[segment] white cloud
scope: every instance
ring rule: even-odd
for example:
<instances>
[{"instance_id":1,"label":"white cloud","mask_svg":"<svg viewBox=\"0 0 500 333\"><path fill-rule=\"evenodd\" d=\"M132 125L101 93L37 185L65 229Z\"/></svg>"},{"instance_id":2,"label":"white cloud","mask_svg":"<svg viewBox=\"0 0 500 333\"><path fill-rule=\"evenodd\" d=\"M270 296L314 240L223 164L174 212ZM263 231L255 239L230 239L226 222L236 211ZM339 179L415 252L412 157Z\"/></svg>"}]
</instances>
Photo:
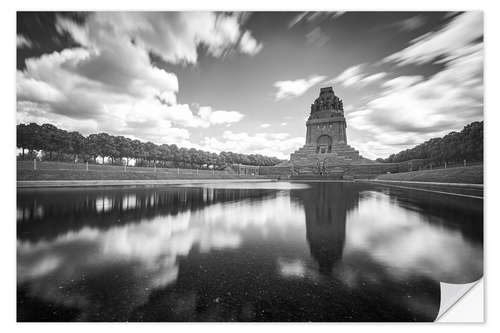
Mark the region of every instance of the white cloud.
<instances>
[{"instance_id":1,"label":"white cloud","mask_svg":"<svg viewBox=\"0 0 500 333\"><path fill-rule=\"evenodd\" d=\"M271 126L271 125L267 123L264 123L259 126L262 128L267 128Z\"/></svg>"},{"instance_id":2,"label":"white cloud","mask_svg":"<svg viewBox=\"0 0 500 333\"><path fill-rule=\"evenodd\" d=\"M403 64L408 64L413 63L420 64L443 58L453 58L465 48L469 47L470 45L483 36L483 14L479 11L466 12L453 18L448 24L438 31L429 33L414 39L408 47L385 58L386 63L391 61Z\"/></svg>"},{"instance_id":3,"label":"white cloud","mask_svg":"<svg viewBox=\"0 0 500 333\"><path fill-rule=\"evenodd\" d=\"M293 203L289 195L279 195L269 199L246 205L236 202L214 203L210 191L204 190L206 206L193 211L179 211L174 215L164 214L142 220L141 223L121 224L103 229L89 227L59 235L55 238L39 240L34 242L23 240L17 242L18 264L18 280L34 287L29 292L39 298L53 303L80 308L83 303L97 309L104 306L97 297L84 298L77 288L66 288L71 282L80 278L84 272L90 282L99 279L102 266L111 267L118 263L121 273L125 269L131 269L127 285L129 295L134 295L132 303L127 299L120 308L123 315L142 304L146 303L151 293L155 290L164 288L177 280L179 269L179 258L186 257L194 247L203 254L215 250L239 248L249 230L260 230L263 239L271 239L271 236L291 237L304 228L305 215L301 206ZM104 210L112 205L114 201L113 197L104 196L95 200L96 209ZM134 196L120 199L121 206L133 208L141 202ZM81 244L80 251L73 251L74 244ZM111 288L109 292L120 292L123 288ZM81 315L85 317L89 315L82 310Z\"/></svg>"},{"instance_id":4,"label":"white cloud","mask_svg":"<svg viewBox=\"0 0 500 333\"><path fill-rule=\"evenodd\" d=\"M423 15L417 15L409 18L398 21L392 24L387 25L387 28L394 28L394 27L402 31L412 31L420 28L424 26L427 21L427 18Z\"/></svg>"},{"instance_id":5,"label":"white cloud","mask_svg":"<svg viewBox=\"0 0 500 333\"><path fill-rule=\"evenodd\" d=\"M306 272L306 268L305 263L300 260L288 260L280 258L279 257L278 262L279 271L282 276L286 278L295 277L303 278L305 276Z\"/></svg>"},{"instance_id":6,"label":"white cloud","mask_svg":"<svg viewBox=\"0 0 500 333\"><path fill-rule=\"evenodd\" d=\"M423 77L418 75L414 75L416 76L403 76L397 77L387 81L382 84L382 87L389 88L397 90L398 89L403 89L423 80Z\"/></svg>"},{"instance_id":7,"label":"white cloud","mask_svg":"<svg viewBox=\"0 0 500 333\"><path fill-rule=\"evenodd\" d=\"M357 83L362 79L362 75L361 70L363 66L364 65L360 64L348 68L345 70L332 81L335 83L340 83L346 87L351 86Z\"/></svg>"},{"instance_id":8,"label":"white cloud","mask_svg":"<svg viewBox=\"0 0 500 333\"><path fill-rule=\"evenodd\" d=\"M301 12L295 15L289 22L288 27L291 28L298 24L303 23L307 23L317 25L326 20L332 19L336 19L340 17L345 14L345 11L333 11L329 12L325 11L317 11L315 12Z\"/></svg>"},{"instance_id":9,"label":"white cloud","mask_svg":"<svg viewBox=\"0 0 500 333\"><path fill-rule=\"evenodd\" d=\"M283 126L287 126L288 123L287 122L283 122L279 125Z\"/></svg>"},{"instance_id":10,"label":"white cloud","mask_svg":"<svg viewBox=\"0 0 500 333\"><path fill-rule=\"evenodd\" d=\"M427 78L420 76L403 76L384 82L381 94L367 103L365 109L349 113L347 117L351 127L363 132L363 141L353 144L364 152L377 152L377 156L385 156L415 145L433 137L441 136L452 130L459 130L465 125L473 121L481 120L483 116L483 53L482 43L468 49L470 52L448 62L442 70Z\"/></svg>"},{"instance_id":11,"label":"white cloud","mask_svg":"<svg viewBox=\"0 0 500 333\"><path fill-rule=\"evenodd\" d=\"M386 62L394 61L401 65L419 65L433 61L441 64L442 69L432 75L426 77L419 75L404 75L396 77L382 83L380 93L363 104L358 106L358 110L347 114L349 126L348 130L357 133L350 142L364 155L370 158L381 157L404 150L431 138L443 136L452 130L461 130L466 124L483 119L483 69L482 12L468 12L456 16L439 30L425 34L414 40L410 46L385 58ZM343 78L353 84L359 84L370 76L363 78L358 66L353 66Z\"/></svg>"},{"instance_id":12,"label":"white cloud","mask_svg":"<svg viewBox=\"0 0 500 333\"><path fill-rule=\"evenodd\" d=\"M253 38L250 32L251 31L245 31L245 33L243 34L239 43L239 50L244 53L251 55L254 55L261 51L262 47L263 47L262 43L256 42L258 41L254 38Z\"/></svg>"},{"instance_id":13,"label":"white cloud","mask_svg":"<svg viewBox=\"0 0 500 333\"><path fill-rule=\"evenodd\" d=\"M257 133L254 135L250 135L245 132L236 133L231 131L224 131L221 140L213 137L205 137L202 146L205 149L218 152L225 151L230 151L238 153L255 154L260 154L270 156L275 156L282 159L288 159L290 153L294 151L304 144L305 139L302 137L291 137L286 133Z\"/></svg>"},{"instance_id":14,"label":"white cloud","mask_svg":"<svg viewBox=\"0 0 500 333\"><path fill-rule=\"evenodd\" d=\"M381 73L377 73L370 75L367 76L362 79L361 78L361 83L364 85L370 84L374 82L378 81L387 76L387 74L383 72L379 72Z\"/></svg>"},{"instance_id":15,"label":"white cloud","mask_svg":"<svg viewBox=\"0 0 500 333\"><path fill-rule=\"evenodd\" d=\"M31 48L33 47L33 43L30 39L23 35L17 35L16 38L16 42L17 48Z\"/></svg>"},{"instance_id":16,"label":"white cloud","mask_svg":"<svg viewBox=\"0 0 500 333\"><path fill-rule=\"evenodd\" d=\"M314 75L308 78L294 80L278 81L273 84L278 90L275 96L276 100L286 99L299 96L303 94L308 90L317 84L323 81L327 77L323 76Z\"/></svg>"},{"instance_id":17,"label":"white cloud","mask_svg":"<svg viewBox=\"0 0 500 333\"><path fill-rule=\"evenodd\" d=\"M200 107L198 114L202 120L206 121L205 128L212 124L228 124L238 122L243 118L243 114L235 111L223 111L219 110L213 111L211 107Z\"/></svg>"},{"instance_id":18,"label":"white cloud","mask_svg":"<svg viewBox=\"0 0 500 333\"><path fill-rule=\"evenodd\" d=\"M288 27L291 28L293 27L303 20L308 14L308 12L301 12L293 17L290 21Z\"/></svg>"},{"instance_id":19,"label":"white cloud","mask_svg":"<svg viewBox=\"0 0 500 333\"><path fill-rule=\"evenodd\" d=\"M344 261L352 255L359 256L361 252L372 256L373 260L384 265L390 264L399 269L391 270L391 274L398 274L400 279L413 275L418 266L419 273L425 275L434 280L452 283L464 283L474 281L482 275L483 269L482 261L475 258L482 258L483 247L467 240L459 230L445 230L439 224L429 223L422 223L422 217L420 212L393 205L392 199L389 195L378 192L369 192L360 200L356 210L352 211L346 226L347 230L344 251ZM373 219L373 211L386 218L380 219Z\"/></svg>"},{"instance_id":20,"label":"white cloud","mask_svg":"<svg viewBox=\"0 0 500 333\"><path fill-rule=\"evenodd\" d=\"M153 52L168 62L175 63L197 63L199 46L204 46L209 54L219 57L234 49L238 48L238 41L240 51L252 55L257 53L262 48L262 44L257 42L251 35L250 30L242 31L240 24L242 16L237 13L229 14L206 12L188 12L99 12L90 16L85 27L77 26L74 22L63 19L58 20L59 29L68 31L80 44L87 46L91 43L89 35L95 39L100 32L107 29L109 35L122 36L132 39L146 49Z\"/></svg>"},{"instance_id":21,"label":"white cloud","mask_svg":"<svg viewBox=\"0 0 500 333\"><path fill-rule=\"evenodd\" d=\"M362 71L366 66L363 64L357 64L359 65L352 66L343 71L343 72L330 81L333 83L339 83L346 87L358 86L362 87L380 80L387 75L385 72L381 72L373 74L368 75L363 73Z\"/></svg>"},{"instance_id":22,"label":"white cloud","mask_svg":"<svg viewBox=\"0 0 500 333\"><path fill-rule=\"evenodd\" d=\"M16 76L16 83L17 97L19 100L23 100L39 102L45 103L50 102L56 102L64 100L64 95L60 91L49 84L43 81L37 80L29 76L25 73L17 71Z\"/></svg>"},{"instance_id":23,"label":"white cloud","mask_svg":"<svg viewBox=\"0 0 500 333\"><path fill-rule=\"evenodd\" d=\"M306 35L307 42L314 45L318 47L322 47L323 46L329 41L330 37L326 34L324 33L320 27L316 27L308 33Z\"/></svg>"},{"instance_id":24,"label":"white cloud","mask_svg":"<svg viewBox=\"0 0 500 333\"><path fill-rule=\"evenodd\" d=\"M148 51L161 51L161 46L167 47L169 42L179 42L180 49L162 54L167 59L195 61L196 57L185 46L186 41L165 41L165 45L159 45L161 37L153 38L153 27L167 29L166 25L175 31L180 29L179 35L164 38L197 38L198 34L181 30L190 28L187 20L200 19L200 24L206 24L205 20L211 21L217 34L202 38L210 53L215 55L229 47L229 41L238 40L239 34L233 23L237 23L236 16L213 17L194 13L184 16L180 14L166 17L137 13L97 13L89 16L88 21L84 26L65 19L59 19L57 23L58 29L69 32L82 47L55 52L26 60L26 69L17 72L18 121L49 122L70 130L80 130L85 133L92 131L102 131L161 143L165 142L189 145L189 131L177 126L206 128L212 125L229 124L240 121L244 116L236 111L214 110L208 106L202 106L194 110L187 104L177 104L178 81L176 75L151 65ZM170 22L156 22L170 17Z\"/></svg>"}]
</instances>

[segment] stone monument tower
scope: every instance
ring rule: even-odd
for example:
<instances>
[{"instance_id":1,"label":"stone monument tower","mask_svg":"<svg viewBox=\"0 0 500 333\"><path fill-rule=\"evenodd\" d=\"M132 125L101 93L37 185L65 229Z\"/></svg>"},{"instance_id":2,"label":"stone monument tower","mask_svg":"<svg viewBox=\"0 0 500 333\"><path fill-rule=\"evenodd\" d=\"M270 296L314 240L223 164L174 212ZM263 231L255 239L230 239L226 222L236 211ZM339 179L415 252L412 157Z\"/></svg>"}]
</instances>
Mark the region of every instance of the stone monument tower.
<instances>
[{"instance_id":1,"label":"stone monument tower","mask_svg":"<svg viewBox=\"0 0 500 333\"><path fill-rule=\"evenodd\" d=\"M331 153L333 144L346 143L346 123L343 110L343 102L334 93L332 87L321 88L319 97L314 102L311 106L311 112L308 120L306 123L307 130L306 135L306 146L311 145L316 147L316 153Z\"/></svg>"},{"instance_id":2,"label":"stone monument tower","mask_svg":"<svg viewBox=\"0 0 500 333\"><path fill-rule=\"evenodd\" d=\"M311 106L310 115L306 123L306 141L304 146L292 154L290 160L293 166L303 173L326 173L328 168L336 167L344 165L356 164L370 162L359 155L359 152L347 144L346 130L347 124L344 116L343 101L336 96L332 87L320 88L320 93Z\"/></svg>"}]
</instances>

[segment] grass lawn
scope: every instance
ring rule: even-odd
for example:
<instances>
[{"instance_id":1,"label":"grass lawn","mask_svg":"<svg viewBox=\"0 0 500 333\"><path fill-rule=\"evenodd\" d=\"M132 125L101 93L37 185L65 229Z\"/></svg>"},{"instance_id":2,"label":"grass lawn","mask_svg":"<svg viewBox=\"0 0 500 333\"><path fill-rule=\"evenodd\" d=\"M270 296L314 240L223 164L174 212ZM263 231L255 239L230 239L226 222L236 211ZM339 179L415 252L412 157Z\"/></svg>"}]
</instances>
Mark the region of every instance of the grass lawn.
<instances>
[{"instance_id":1,"label":"grass lawn","mask_svg":"<svg viewBox=\"0 0 500 333\"><path fill-rule=\"evenodd\" d=\"M379 175L376 179L383 180L417 181L424 182L460 183L483 184L483 165L478 166L460 167L443 169L427 170L407 172L402 173L386 174Z\"/></svg>"},{"instance_id":2,"label":"grass lawn","mask_svg":"<svg viewBox=\"0 0 500 333\"><path fill-rule=\"evenodd\" d=\"M262 178L262 176L255 175L239 176L232 170L213 170L202 169L198 170L194 169L160 168L155 169L150 167L129 167L125 170L123 166L100 165L90 164L88 166L89 170L87 172L85 164L81 163L49 162L38 162L36 171L32 161L18 161L17 166L17 181L24 181L51 180L158 180L181 179L227 179L250 178Z\"/></svg>"}]
</instances>

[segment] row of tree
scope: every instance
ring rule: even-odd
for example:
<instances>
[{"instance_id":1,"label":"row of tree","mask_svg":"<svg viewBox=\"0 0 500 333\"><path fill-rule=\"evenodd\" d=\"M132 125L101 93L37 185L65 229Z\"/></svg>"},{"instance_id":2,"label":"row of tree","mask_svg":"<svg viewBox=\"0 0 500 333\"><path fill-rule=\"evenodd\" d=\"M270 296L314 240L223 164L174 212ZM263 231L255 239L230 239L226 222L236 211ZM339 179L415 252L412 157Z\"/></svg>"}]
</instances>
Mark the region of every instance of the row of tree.
<instances>
[{"instance_id":1,"label":"row of tree","mask_svg":"<svg viewBox=\"0 0 500 333\"><path fill-rule=\"evenodd\" d=\"M414 147L389 156L389 158L379 160L385 162L395 163L407 161L415 159L424 159L436 165L447 163L460 162L464 160L472 162L483 160L483 121L479 122L473 122L467 125L459 132L451 132L441 138L434 138L427 141Z\"/></svg>"},{"instance_id":2,"label":"row of tree","mask_svg":"<svg viewBox=\"0 0 500 333\"><path fill-rule=\"evenodd\" d=\"M211 165L220 170L230 164L240 164L260 166L272 166L282 161L277 158L265 156L258 154L240 154L229 152L213 153L195 149L180 148L173 144L166 144L158 145L151 142L144 142L127 138L123 136L113 136L106 133L92 134L86 137L77 132L68 132L50 124L39 125L35 123L17 125L17 147L21 149L20 158L24 159L39 156L38 152L42 152L43 160L86 162L97 163L99 157L111 164L120 164L125 163L129 165L130 161L134 160L136 166L149 166L195 168L207 168Z\"/></svg>"}]
</instances>

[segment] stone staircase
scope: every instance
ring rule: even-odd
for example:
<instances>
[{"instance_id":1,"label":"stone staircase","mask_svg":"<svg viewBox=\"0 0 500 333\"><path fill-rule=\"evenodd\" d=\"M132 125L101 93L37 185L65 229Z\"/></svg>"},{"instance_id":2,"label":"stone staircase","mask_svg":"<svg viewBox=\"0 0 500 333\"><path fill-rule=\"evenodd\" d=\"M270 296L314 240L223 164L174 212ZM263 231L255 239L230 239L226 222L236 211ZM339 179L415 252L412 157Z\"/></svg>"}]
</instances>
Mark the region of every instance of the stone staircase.
<instances>
[{"instance_id":1,"label":"stone staircase","mask_svg":"<svg viewBox=\"0 0 500 333\"><path fill-rule=\"evenodd\" d=\"M316 153L316 145L306 145L291 154L291 158L290 161L293 166L293 177L308 178L317 178L342 179L344 172L343 166L357 164L364 164L373 162L360 156L359 152L352 147L344 143L337 143L332 146L331 152L327 153Z\"/></svg>"},{"instance_id":2,"label":"stone staircase","mask_svg":"<svg viewBox=\"0 0 500 333\"><path fill-rule=\"evenodd\" d=\"M306 145L291 154L291 160L294 165L306 165L320 161L325 161L325 165L335 165L350 164L358 162L361 163L366 163L367 160L360 156L359 152L352 147L346 144L334 144L332 147L331 152L327 153L316 153L316 147L313 145Z\"/></svg>"}]
</instances>

